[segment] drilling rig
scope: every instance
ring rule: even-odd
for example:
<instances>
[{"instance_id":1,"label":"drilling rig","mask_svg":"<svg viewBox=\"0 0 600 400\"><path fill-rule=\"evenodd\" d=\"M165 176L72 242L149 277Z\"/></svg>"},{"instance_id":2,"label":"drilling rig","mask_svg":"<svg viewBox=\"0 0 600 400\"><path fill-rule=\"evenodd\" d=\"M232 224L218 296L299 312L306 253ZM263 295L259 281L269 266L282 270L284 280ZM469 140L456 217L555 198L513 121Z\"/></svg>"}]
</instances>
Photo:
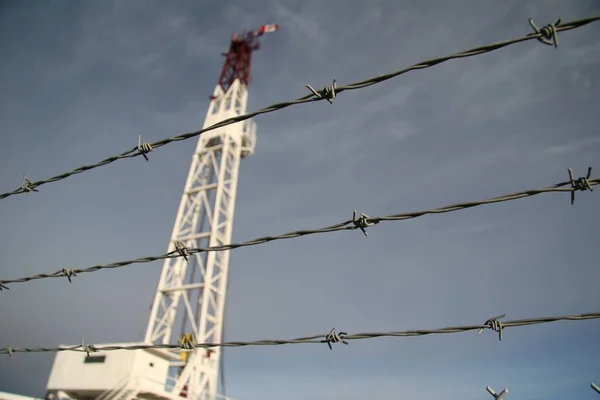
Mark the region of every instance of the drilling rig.
<instances>
[{"instance_id":1,"label":"drilling rig","mask_svg":"<svg viewBox=\"0 0 600 400\"><path fill-rule=\"evenodd\" d=\"M221 348L189 348L185 351L153 348L137 350L96 351L91 353L66 351L57 353L47 385L46 400L173 400L177 399L214 400L225 397L217 393ZM256 141L256 124L250 119L202 133L198 140L168 247L168 252L179 251L184 255L184 249L218 246L230 243L231 239L240 160L254 153ZM105 346L133 346L141 344L178 344L183 348L190 343L220 343L223 338L223 325L229 262L229 251L200 252L189 256L165 259L151 310L144 342L110 344ZM260 38L263 34L279 30L277 24L262 26L255 30L233 35L218 82L213 92L203 127L208 127L228 118L246 114L252 53L260 48Z\"/></svg>"}]
</instances>

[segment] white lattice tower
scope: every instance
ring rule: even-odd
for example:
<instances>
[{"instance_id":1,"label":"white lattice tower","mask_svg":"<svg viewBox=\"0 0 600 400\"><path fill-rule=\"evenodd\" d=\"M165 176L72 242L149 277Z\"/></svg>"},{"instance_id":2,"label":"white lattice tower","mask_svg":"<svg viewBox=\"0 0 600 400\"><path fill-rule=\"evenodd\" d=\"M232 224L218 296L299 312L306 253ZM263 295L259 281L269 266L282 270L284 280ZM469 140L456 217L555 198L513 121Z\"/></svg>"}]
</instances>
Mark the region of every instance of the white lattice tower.
<instances>
[{"instance_id":1,"label":"white lattice tower","mask_svg":"<svg viewBox=\"0 0 600 400\"><path fill-rule=\"evenodd\" d=\"M47 384L46 398L57 400L178 400L182 397L192 400L216 400L218 381L221 351L218 347L209 349L198 347L184 353L145 345L143 350L134 351L120 350L111 351L99 350L88 354L80 352L57 352ZM168 253L177 250L180 241L187 249L220 246L231 242L240 160L254 153L256 135L254 122L247 120L204 132L199 137L172 232ZM151 310L144 345L176 344L183 338L190 338L196 343L220 343L223 338L223 321L228 279L229 251L213 251L165 259ZM233 36L218 83L213 93L203 127L209 127L229 118L236 117L246 113L252 52L260 48L258 38L264 33L278 30L277 25L263 25L257 30ZM108 347L135 347L141 343L108 343Z\"/></svg>"},{"instance_id":2,"label":"white lattice tower","mask_svg":"<svg viewBox=\"0 0 600 400\"><path fill-rule=\"evenodd\" d=\"M231 242L240 159L254 153L255 139L255 124L251 119L200 134L175 222L168 251L176 250L175 242L182 242L186 248L193 248L224 245ZM176 342L184 333L191 333L195 343L217 343L222 341L224 308L227 290L229 251L195 253L188 257L189 263L182 257L165 259L150 316L145 343L166 344ZM250 73L251 53L259 47L257 37L277 26L265 26L242 37L234 35L218 84L214 90L204 124L205 128L228 118L245 114L248 95L247 89ZM178 367L174 385L168 389L174 396L185 392L187 399L215 400L217 393L219 362L221 354L220 348L203 349L198 347L190 352L186 361L172 362L172 367Z\"/></svg>"}]
</instances>

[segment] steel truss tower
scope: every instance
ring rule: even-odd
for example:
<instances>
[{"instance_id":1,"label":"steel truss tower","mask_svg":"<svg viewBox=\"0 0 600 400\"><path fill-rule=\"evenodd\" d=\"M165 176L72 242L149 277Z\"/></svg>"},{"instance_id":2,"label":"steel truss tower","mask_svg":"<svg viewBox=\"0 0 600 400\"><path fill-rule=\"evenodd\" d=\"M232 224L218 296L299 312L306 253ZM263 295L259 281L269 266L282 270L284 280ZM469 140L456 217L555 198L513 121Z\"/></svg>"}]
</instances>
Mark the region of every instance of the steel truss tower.
<instances>
[{"instance_id":1,"label":"steel truss tower","mask_svg":"<svg viewBox=\"0 0 600 400\"><path fill-rule=\"evenodd\" d=\"M197 348L183 352L152 348L135 351L120 350L110 351L98 350L90 353L65 351L56 354L47 385L46 400L182 400L217 400L217 392L218 375L221 357L220 348L207 349ZM256 140L255 123L249 119L209 131L200 135L187 179L169 244L168 252L181 248L180 243L189 248L216 246L230 243L231 239L240 160L253 154ZM196 343L217 343L223 340L223 319L227 287L229 251L199 253L188 257L171 258L165 260L151 310L144 344L169 344L191 340ZM220 77L212 96L203 127L208 127L225 119L245 114L252 52L260 47L259 36L279 29L274 23L240 35L233 35ZM130 347L143 343L114 343L107 346Z\"/></svg>"},{"instance_id":2,"label":"steel truss tower","mask_svg":"<svg viewBox=\"0 0 600 400\"><path fill-rule=\"evenodd\" d=\"M168 248L168 252L176 250L176 243L180 242L188 248L227 245L231 240L240 160L253 154L256 141L255 124L251 119L209 131L200 135L190 168ZM189 256L187 261L183 257L165 259L150 315L145 342L153 344L168 344L185 337L190 338L196 343L217 343L222 341L224 308L227 290L229 251L199 253ZM266 25L254 31L233 36L218 83L213 93L203 127L207 127L226 119L244 114L246 110L252 52L260 47L258 39L263 33L277 30L277 25ZM196 400L215 400L217 396L218 373L221 354L220 348L207 349L194 349L176 361L171 362L174 384L166 389L171 393Z\"/></svg>"}]
</instances>

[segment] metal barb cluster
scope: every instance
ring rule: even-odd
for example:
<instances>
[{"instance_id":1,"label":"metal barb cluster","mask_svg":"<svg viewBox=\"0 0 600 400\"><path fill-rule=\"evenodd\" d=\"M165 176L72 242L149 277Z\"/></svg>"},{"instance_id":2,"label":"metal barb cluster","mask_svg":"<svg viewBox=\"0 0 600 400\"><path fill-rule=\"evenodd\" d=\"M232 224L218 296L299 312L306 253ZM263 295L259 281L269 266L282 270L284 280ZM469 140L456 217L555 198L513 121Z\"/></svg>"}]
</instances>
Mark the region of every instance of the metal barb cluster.
<instances>
[{"instance_id":1,"label":"metal barb cluster","mask_svg":"<svg viewBox=\"0 0 600 400\"><path fill-rule=\"evenodd\" d=\"M575 180L574 177L573 172L571 168L568 169L570 182L572 188L571 195L571 205L573 205L575 201L575 191L583 191L590 190L588 191L593 192L592 186L589 181L591 176L592 171L592 167L588 167L587 175L584 177L580 177Z\"/></svg>"},{"instance_id":2,"label":"metal barb cluster","mask_svg":"<svg viewBox=\"0 0 600 400\"><path fill-rule=\"evenodd\" d=\"M82 338L81 345L77 347L82 349L82 351L86 353L87 357L89 357L91 352L95 352L100 351L93 345L86 345L85 346L84 341Z\"/></svg>"},{"instance_id":3,"label":"metal barb cluster","mask_svg":"<svg viewBox=\"0 0 600 400\"><path fill-rule=\"evenodd\" d=\"M332 86L327 86L322 90L318 92L313 88L309 85L305 86L314 94L316 98L320 99L324 99L327 100L331 105L333 102L334 97L335 99L336 93L337 83L335 79L334 78Z\"/></svg>"},{"instance_id":4,"label":"metal barb cluster","mask_svg":"<svg viewBox=\"0 0 600 400\"><path fill-rule=\"evenodd\" d=\"M558 46L557 33L578 28L600 20L600 15L588 18L561 24L560 19L554 24L538 29L530 18L529 22L535 32L518 38L502 41L422 62L403 69L339 87L334 80L333 85L324 89L320 92L315 91L312 87L306 85L312 93L291 101L274 104L254 112L226 119L215 124L195 132L191 132L168 138L152 143L141 143L141 139L138 135L138 146L123 153L103 160L95 164L87 165L45 180L34 182L13 191L0 194L0 199L32 191L41 185L62 180L85 171L103 166L125 158L133 158L141 155L148 161L146 154L154 149L164 146L170 143L185 140L196 137L205 132L246 120L259 115L273 112L294 105L318 101L325 99L331 103L334 97L347 90L357 90L383 82L412 71L429 68L453 59L466 58L484 54L512 45L536 39L546 44Z\"/></svg>"},{"instance_id":5,"label":"metal barb cluster","mask_svg":"<svg viewBox=\"0 0 600 400\"><path fill-rule=\"evenodd\" d=\"M588 177L558 183L552 186L540 189L532 189L483 200L460 203L439 208L378 217L372 217L362 214L358 217L355 209L352 219L322 228L310 230L299 230L279 235L260 237L246 242L201 248L186 248L183 244L175 245L175 250L159 256L151 256L80 269L63 269L52 274L39 274L22 278L7 280L0 280L0 285L7 290L6 284L13 283L23 283L38 279L62 277L67 276L71 282L70 277L78 274L107 269L119 268L138 263L146 263L169 258L184 257L203 252L230 250L263 244L277 240L290 239L309 235L359 229L367 236L366 228L384 221L400 221L417 218L429 214L440 214L462 210L478 206L510 201L534 196L540 194L555 192L568 192L572 195L583 187L590 189L594 186L600 184L600 178L590 178L591 169L588 169Z\"/></svg>"},{"instance_id":6,"label":"metal barb cluster","mask_svg":"<svg viewBox=\"0 0 600 400\"><path fill-rule=\"evenodd\" d=\"M357 212L356 210L353 210L353 215L352 222L356 228L359 228L367 238L368 236L368 232L367 234L366 228L373 225L377 224L381 221L369 222L369 216L363 213L362 212L358 218L356 218Z\"/></svg>"},{"instance_id":7,"label":"metal barb cluster","mask_svg":"<svg viewBox=\"0 0 600 400\"><path fill-rule=\"evenodd\" d=\"M185 350L192 350L196 347L194 343L186 337L185 336L182 340L180 345L180 349Z\"/></svg>"},{"instance_id":8,"label":"metal barb cluster","mask_svg":"<svg viewBox=\"0 0 600 400\"><path fill-rule=\"evenodd\" d=\"M503 333L503 327L502 322L498 320L503 318L507 315L506 314L502 314L495 317L488 319L484 324L485 327L499 333L499 341L502 341ZM479 335L483 332L484 328L481 328L478 332Z\"/></svg>"},{"instance_id":9,"label":"metal barb cluster","mask_svg":"<svg viewBox=\"0 0 600 400\"><path fill-rule=\"evenodd\" d=\"M540 29L536 25L533 20L534 19L529 18L529 23L534 30L534 35L538 36L537 40L542 43L547 45L554 46L556 49L558 46L557 27L560 26L561 21L560 17L554 24L549 24Z\"/></svg>"},{"instance_id":10,"label":"metal barb cluster","mask_svg":"<svg viewBox=\"0 0 600 400\"><path fill-rule=\"evenodd\" d=\"M399 338L421 336L433 334L445 334L458 333L482 329L493 329L486 321L486 325L469 325L427 330L419 330L363 333L349 334L342 332L336 333L334 328L327 334L322 334L288 340L270 340L226 342L220 343L195 343L183 341L179 344L144 344L121 346L103 346L85 345L82 339L81 345L70 347L44 348L20 348L9 346L0 351L0 354L7 354L11 356L15 353L32 353L70 351L89 352L124 350L135 350L151 348L177 350L190 350L194 348L231 347L262 346L274 346L294 344L318 344L327 343L332 350L332 343L342 343L347 345L349 340L360 340L387 337L394 337ZM507 321L503 322L503 329L561 321L578 321L600 319L600 312L593 313L548 317L544 317Z\"/></svg>"},{"instance_id":11,"label":"metal barb cluster","mask_svg":"<svg viewBox=\"0 0 600 400\"><path fill-rule=\"evenodd\" d=\"M64 267L61 271L64 277L65 275L70 283L72 283L71 277L72 278L73 276L77 276L77 274L74 270L65 268Z\"/></svg>"},{"instance_id":12,"label":"metal barb cluster","mask_svg":"<svg viewBox=\"0 0 600 400\"><path fill-rule=\"evenodd\" d=\"M177 240L174 243L175 248L179 255L184 258L187 263L189 264L189 258L188 260L189 253L187 248L182 242Z\"/></svg>"},{"instance_id":13,"label":"metal barb cluster","mask_svg":"<svg viewBox=\"0 0 600 400\"><path fill-rule=\"evenodd\" d=\"M21 186L21 189L26 193L28 193L32 191L37 192L39 192L39 190L35 189L35 188L30 180L24 175L23 178Z\"/></svg>"},{"instance_id":14,"label":"metal barb cluster","mask_svg":"<svg viewBox=\"0 0 600 400\"><path fill-rule=\"evenodd\" d=\"M147 154L153 150L152 144L147 142L143 143L141 141L141 135L138 135L137 151L143 156L146 161L149 161Z\"/></svg>"},{"instance_id":15,"label":"metal barb cluster","mask_svg":"<svg viewBox=\"0 0 600 400\"><path fill-rule=\"evenodd\" d=\"M322 343L327 343L328 346L331 351L332 349L332 343L342 343L348 346L348 342L344 340L344 336L348 334L345 332L336 333L335 328L331 328L333 329L329 332L324 340L321 340Z\"/></svg>"},{"instance_id":16,"label":"metal barb cluster","mask_svg":"<svg viewBox=\"0 0 600 400\"><path fill-rule=\"evenodd\" d=\"M506 388L503 390L498 394L489 386L486 386L486 391L492 395L496 400L502 400L508 393L508 389Z\"/></svg>"}]
</instances>

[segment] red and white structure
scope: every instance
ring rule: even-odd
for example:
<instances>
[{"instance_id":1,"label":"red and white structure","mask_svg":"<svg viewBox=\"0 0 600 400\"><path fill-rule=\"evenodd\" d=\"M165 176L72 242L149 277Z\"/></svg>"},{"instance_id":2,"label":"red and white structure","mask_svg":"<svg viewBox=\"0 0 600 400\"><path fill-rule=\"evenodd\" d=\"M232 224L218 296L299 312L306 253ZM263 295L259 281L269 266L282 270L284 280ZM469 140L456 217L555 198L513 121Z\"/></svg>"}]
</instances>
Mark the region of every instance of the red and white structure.
<instances>
[{"instance_id":1,"label":"red and white structure","mask_svg":"<svg viewBox=\"0 0 600 400\"><path fill-rule=\"evenodd\" d=\"M221 348L197 349L186 352L153 349L132 351L126 350L86 353L65 351L57 353L48 383L47 400L94 400L173 399L215 400L220 397L217 393ZM256 127L253 120L245 121L208 131L200 135L192 161L168 248L169 252L176 250L175 243L180 241L188 248L216 246L230 243L231 239L240 161L254 152L256 141ZM223 337L223 320L228 278L229 251L199 253L188 257L188 262L182 257L165 260L152 307L144 342L146 344L175 344L185 339L198 343L219 343ZM278 25L262 25L258 30L233 35L218 83L213 92L203 127L208 127L225 119L246 113L252 53L260 48L259 38L265 33L277 31ZM121 343L116 345L131 345L136 343Z\"/></svg>"}]
</instances>

